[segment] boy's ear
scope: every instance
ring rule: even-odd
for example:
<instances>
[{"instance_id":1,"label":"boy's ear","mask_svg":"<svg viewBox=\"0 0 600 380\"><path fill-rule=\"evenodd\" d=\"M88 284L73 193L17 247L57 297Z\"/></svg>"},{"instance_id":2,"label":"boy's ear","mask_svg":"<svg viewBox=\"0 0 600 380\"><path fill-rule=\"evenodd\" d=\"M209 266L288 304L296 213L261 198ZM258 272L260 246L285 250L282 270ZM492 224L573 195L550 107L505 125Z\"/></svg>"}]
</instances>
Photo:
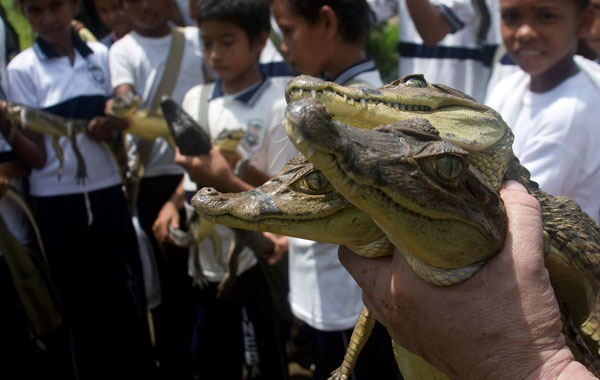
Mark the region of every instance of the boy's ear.
<instances>
[{"instance_id":1,"label":"boy's ear","mask_svg":"<svg viewBox=\"0 0 600 380\"><path fill-rule=\"evenodd\" d=\"M332 38L338 31L338 21L336 12L328 5L323 5L319 11L319 21L322 22L327 35Z\"/></svg>"},{"instance_id":2,"label":"boy's ear","mask_svg":"<svg viewBox=\"0 0 600 380\"><path fill-rule=\"evenodd\" d=\"M586 6L580 11L579 20L579 25L576 32L576 37L580 38L584 38L588 36L590 30L594 22L595 14L594 9L590 6Z\"/></svg>"},{"instance_id":3,"label":"boy's ear","mask_svg":"<svg viewBox=\"0 0 600 380\"><path fill-rule=\"evenodd\" d=\"M266 44L266 42L269 36L269 33L265 31L263 31L255 38L254 43L255 44L259 47L259 51L262 51Z\"/></svg>"}]
</instances>

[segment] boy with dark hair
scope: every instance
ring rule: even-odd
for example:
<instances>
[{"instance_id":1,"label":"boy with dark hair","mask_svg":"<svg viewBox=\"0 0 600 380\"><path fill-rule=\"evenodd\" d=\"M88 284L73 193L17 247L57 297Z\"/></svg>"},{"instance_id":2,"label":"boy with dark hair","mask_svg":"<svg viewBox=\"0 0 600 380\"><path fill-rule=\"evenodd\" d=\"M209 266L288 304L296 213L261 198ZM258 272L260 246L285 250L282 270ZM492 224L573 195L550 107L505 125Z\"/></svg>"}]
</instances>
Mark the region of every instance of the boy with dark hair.
<instances>
[{"instance_id":1,"label":"boy with dark hair","mask_svg":"<svg viewBox=\"0 0 600 380\"><path fill-rule=\"evenodd\" d=\"M152 378L154 363L146 315L146 306L137 241L122 189L122 182L115 161L99 141L126 126L122 121L104 114L105 103L111 92L107 48L99 43L84 43L73 30L70 23L78 10L78 0L20 0L21 10L38 36L33 46L17 55L8 66L8 100L65 117L90 120L87 133L76 134L77 152L68 138L62 137L57 141L63 151L64 165L62 177L57 176L61 164L50 137L14 126L8 140L18 150L27 144L27 153L37 152L41 154L29 176L29 193L46 252L50 271L65 310L67 335L64 340L68 347L62 357L57 357L53 364L68 367L59 377L65 379L108 379L118 373L124 378ZM87 177L83 183L77 179L77 157L81 153L87 167Z\"/></svg>"},{"instance_id":2,"label":"boy with dark hair","mask_svg":"<svg viewBox=\"0 0 600 380\"><path fill-rule=\"evenodd\" d=\"M177 209L173 197L179 192L183 193L182 182L184 170L173 162L174 153L165 139L159 138L154 141L131 139L132 150L137 150L138 163L142 170L131 169L134 175L142 174L137 192L136 215L145 235L150 239L160 280L161 299L159 305L151 304L156 337L156 347L162 375L167 379L189 379L191 369L189 343L193 320L191 280L187 274L187 252L171 244L159 244L155 238L155 225L161 221L164 210ZM109 52L109 60L112 84L116 96L132 91L142 98L140 107L158 113L160 98L164 95L170 96L174 101L180 103L188 90L197 84L204 83L204 78L199 33L196 27L174 28L168 23L174 0L120 0L121 9L130 16L133 30L112 45Z\"/></svg>"},{"instance_id":3,"label":"boy with dark hair","mask_svg":"<svg viewBox=\"0 0 600 380\"><path fill-rule=\"evenodd\" d=\"M282 124L285 108L284 89L290 77L265 77L259 69L259 57L269 33L269 2L262 0L200 0L196 6L196 15L201 33L205 60L218 76L214 84L194 87L185 96L183 107L190 115L208 129L209 134L214 138L224 131L241 129L245 132L236 152L238 178L234 175L217 148L205 156L176 156L176 162L185 167L191 180L185 183L186 194L192 196L199 187L208 186L232 192L250 189L276 173L297 152L287 140ZM261 267L254 253L247 247L239 254L237 265L236 282L231 295L224 299L217 298L217 286L225 274L227 252L234 239L233 231L227 227L216 225L217 231L222 240L223 251L215 254L213 245L207 240L200 243L199 254L203 275L208 281L208 286L198 290L198 316L193 342L194 357L199 375L208 378L239 379L288 379L284 346L278 332L278 323L268 286ZM221 162L223 171L215 174L206 170L209 163Z\"/></svg>"},{"instance_id":4,"label":"boy with dark hair","mask_svg":"<svg viewBox=\"0 0 600 380\"><path fill-rule=\"evenodd\" d=\"M600 69L597 64L581 57L574 57L578 39L586 35L593 21L593 13L588 0L501 0L501 29L506 50L521 69L499 82L488 97L486 103L499 112L514 132L513 152L529 170L532 178L547 192L554 195L565 195L571 197L596 221L600 221L600 198L597 194L600 187L600 134L597 127L597 121L600 116Z\"/></svg>"}]
</instances>

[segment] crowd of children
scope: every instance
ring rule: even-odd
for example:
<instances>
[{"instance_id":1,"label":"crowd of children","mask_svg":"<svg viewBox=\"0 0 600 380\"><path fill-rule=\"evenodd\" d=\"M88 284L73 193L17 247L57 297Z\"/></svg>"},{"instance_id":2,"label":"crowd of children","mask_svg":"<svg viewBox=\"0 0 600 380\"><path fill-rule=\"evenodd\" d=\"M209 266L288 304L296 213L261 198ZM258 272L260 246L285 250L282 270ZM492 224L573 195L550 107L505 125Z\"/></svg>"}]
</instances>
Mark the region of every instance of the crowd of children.
<instances>
[{"instance_id":1,"label":"crowd of children","mask_svg":"<svg viewBox=\"0 0 600 380\"><path fill-rule=\"evenodd\" d=\"M60 299L65 322L52 333L40 336L33 333L0 248L0 296L7 307L0 315L0 353L7 359L6 374L18 369L26 380L46 375L62 379L289 379L287 342L294 338L309 345L314 379L326 379L341 362L362 305L361 290L338 261L338 246L266 233L274 248L269 258L259 257L246 246L238 257L235 288L225 296L219 294L219 284L226 275L226 256L236 237L234 230L216 225L220 245L205 239L198 247L198 258L172 243L169 230L187 228L189 200L204 185L228 192L250 191L274 175L298 152L287 139L282 123L286 104L283 91L294 73L317 76L342 85L376 88L384 83L364 44L373 25L373 11L380 20L399 14L400 74L424 73L428 81L454 87L491 106L501 114L515 134L514 152L544 190L552 194L572 196L591 217L600 222L600 131L595 124L600 107L600 65L575 55L577 48L589 58L598 59L597 0L441 0L434 2L410 0L95 0L94 13L110 32L98 36L100 42L84 42L73 29L72 21L81 11L79 0L19 0L20 9L37 35L34 45L9 58L2 42L0 54L8 66L0 71L0 216L20 245L39 250L23 210L2 194L13 188L25 194L39 228L50 275ZM110 114L114 98L132 92L141 98L140 108L158 115L161 97L170 96L214 138L223 132L241 130L245 133L235 152L222 152L214 147L204 156L184 156L165 139L145 140L127 134L128 121ZM5 102L16 103L68 118L89 120L87 131L57 138L11 124ZM354 379L399 379L387 330L377 323L353 373ZM289 309L300 329L294 333L273 292L268 266L283 258L286 270L277 272L289 286ZM128 175L124 178L114 151L107 148L109 142L121 144L128 157ZM149 294L146 261L157 271L158 298ZM200 263L202 281L189 275L191 261ZM0 42L6 25L1 21Z\"/></svg>"}]
</instances>

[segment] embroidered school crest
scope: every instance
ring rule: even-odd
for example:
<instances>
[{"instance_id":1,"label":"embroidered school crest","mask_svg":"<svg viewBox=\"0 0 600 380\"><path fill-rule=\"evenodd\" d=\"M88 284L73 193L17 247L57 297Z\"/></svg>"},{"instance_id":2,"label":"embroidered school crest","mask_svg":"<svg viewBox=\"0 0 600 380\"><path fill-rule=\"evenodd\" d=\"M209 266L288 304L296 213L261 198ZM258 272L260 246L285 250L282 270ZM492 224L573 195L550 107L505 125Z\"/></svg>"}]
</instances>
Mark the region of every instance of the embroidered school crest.
<instances>
[{"instance_id":1,"label":"embroidered school crest","mask_svg":"<svg viewBox=\"0 0 600 380\"><path fill-rule=\"evenodd\" d=\"M244 136L244 143L247 148L251 151L255 151L259 149L262 145L265 132L265 128L263 120L259 119L250 119L247 123L246 128L246 132Z\"/></svg>"},{"instance_id":2,"label":"embroidered school crest","mask_svg":"<svg viewBox=\"0 0 600 380\"><path fill-rule=\"evenodd\" d=\"M103 86L104 85L106 81L106 77L102 69L97 65L93 63L88 63L87 67L88 71L88 73L93 80L95 82L101 86Z\"/></svg>"}]
</instances>

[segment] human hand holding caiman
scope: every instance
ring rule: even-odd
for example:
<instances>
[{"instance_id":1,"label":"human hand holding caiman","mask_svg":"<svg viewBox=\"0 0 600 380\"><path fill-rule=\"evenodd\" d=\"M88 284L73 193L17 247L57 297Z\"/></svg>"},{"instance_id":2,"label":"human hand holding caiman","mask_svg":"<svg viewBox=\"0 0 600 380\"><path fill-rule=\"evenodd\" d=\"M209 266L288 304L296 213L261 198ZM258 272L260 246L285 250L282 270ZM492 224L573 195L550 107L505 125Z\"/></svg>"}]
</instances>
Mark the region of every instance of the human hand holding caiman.
<instances>
[{"instance_id":1,"label":"human hand holding caiman","mask_svg":"<svg viewBox=\"0 0 600 380\"><path fill-rule=\"evenodd\" d=\"M600 234L597 224L569 198L549 196L540 190L512 153L512 134L497 112L452 89L427 83L421 75L411 75L376 90L342 86L305 76L298 77L288 85L286 96L289 104L285 123L289 138L310 161L298 156L273 180L251 192L236 194L220 194L213 189L201 189L192 201L199 213L211 221L241 228L268 231L314 240L345 245L359 255L374 257L400 254L420 278L434 285L447 286L465 281L476 273L502 248L507 230L506 213L498 191L503 182L511 179L521 182L541 204L544 227L545 262L561 308L564 334L575 357L596 374L600 373L598 362L599 272ZM394 345L402 373L408 379L448 379L445 375L400 346ZM361 315L344 362L332 378L347 379L374 318L365 309Z\"/></svg>"},{"instance_id":2,"label":"human hand holding caiman","mask_svg":"<svg viewBox=\"0 0 600 380\"><path fill-rule=\"evenodd\" d=\"M451 287L440 287L429 285L417 276L400 254L378 259L366 259L340 246L340 260L363 289L365 305L378 321L385 325L394 340L411 351L419 354L454 379L555 379L559 377L567 379L593 378L585 368L575 361L561 334L560 313L549 278L548 272L544 266L541 209L536 199L529 195L524 187L516 182L507 182L500 191L508 214L509 228L502 250L492 258L469 280Z\"/></svg>"}]
</instances>

